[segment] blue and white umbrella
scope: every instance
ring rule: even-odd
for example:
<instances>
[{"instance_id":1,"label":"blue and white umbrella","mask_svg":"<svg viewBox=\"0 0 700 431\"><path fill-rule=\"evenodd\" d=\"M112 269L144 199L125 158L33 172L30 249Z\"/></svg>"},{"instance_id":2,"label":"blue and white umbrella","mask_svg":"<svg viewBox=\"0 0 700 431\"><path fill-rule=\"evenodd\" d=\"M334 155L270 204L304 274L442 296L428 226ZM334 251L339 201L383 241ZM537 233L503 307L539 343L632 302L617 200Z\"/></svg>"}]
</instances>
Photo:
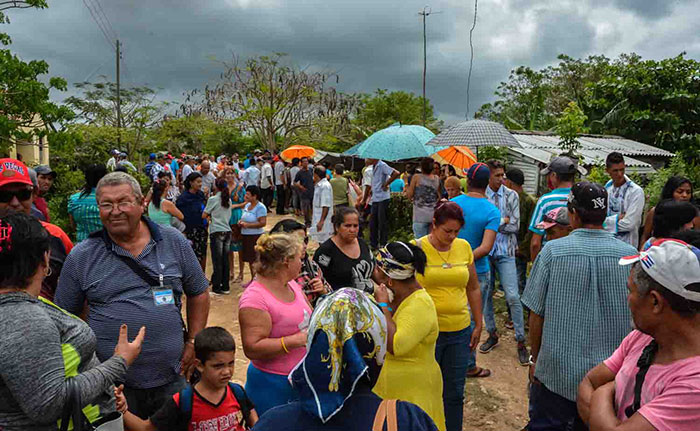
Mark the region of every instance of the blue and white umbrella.
<instances>
[{"instance_id":1,"label":"blue and white umbrella","mask_svg":"<svg viewBox=\"0 0 700 431\"><path fill-rule=\"evenodd\" d=\"M416 125L403 125L396 123L396 124L376 132L369 137L364 141L344 154L364 158L378 159L386 161L394 161L425 157L428 157L446 147L434 147L426 146L426 143L435 137L434 133L424 127ZM352 150L352 154L347 154Z\"/></svg>"}]
</instances>

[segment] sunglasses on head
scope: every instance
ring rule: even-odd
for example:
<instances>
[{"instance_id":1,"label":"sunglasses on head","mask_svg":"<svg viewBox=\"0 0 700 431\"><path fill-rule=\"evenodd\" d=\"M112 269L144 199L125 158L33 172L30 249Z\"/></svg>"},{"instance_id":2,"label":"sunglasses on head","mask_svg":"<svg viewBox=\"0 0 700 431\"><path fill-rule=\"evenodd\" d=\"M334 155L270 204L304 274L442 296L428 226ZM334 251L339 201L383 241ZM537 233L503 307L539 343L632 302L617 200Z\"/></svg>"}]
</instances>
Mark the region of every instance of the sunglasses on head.
<instances>
[{"instance_id":1,"label":"sunglasses on head","mask_svg":"<svg viewBox=\"0 0 700 431\"><path fill-rule=\"evenodd\" d=\"M33 190L32 188L24 188L26 189L14 190L15 191L7 190L0 190L0 203L7 203L11 201L15 197L20 201L25 201L31 198Z\"/></svg>"}]
</instances>

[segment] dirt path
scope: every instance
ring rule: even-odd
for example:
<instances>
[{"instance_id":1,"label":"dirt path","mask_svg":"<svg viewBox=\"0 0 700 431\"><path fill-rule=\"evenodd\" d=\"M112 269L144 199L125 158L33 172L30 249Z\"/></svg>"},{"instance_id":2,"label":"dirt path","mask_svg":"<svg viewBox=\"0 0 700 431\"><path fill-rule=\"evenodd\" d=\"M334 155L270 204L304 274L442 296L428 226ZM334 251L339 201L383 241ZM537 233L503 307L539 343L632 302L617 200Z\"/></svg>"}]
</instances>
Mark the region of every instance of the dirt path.
<instances>
[{"instance_id":1,"label":"dirt path","mask_svg":"<svg viewBox=\"0 0 700 431\"><path fill-rule=\"evenodd\" d=\"M464 420L464 430L501 431L520 431L527 421L527 368L519 365L516 356L516 345L513 331L502 329L504 307L502 298L496 298L497 319L501 337L499 345L489 354L477 354L478 365L492 370L492 376L484 379L467 379L466 400ZM212 295L208 326L222 326L234 334L237 344L236 365L234 376L235 382L244 383L249 360L244 356L241 346L240 331L237 315L238 300L242 292L240 284L234 284L230 295ZM272 226L283 217L270 214L268 218L268 227ZM207 276L211 274L211 259L208 259ZM246 269L246 281L251 277ZM481 337L486 338L485 332Z\"/></svg>"}]
</instances>

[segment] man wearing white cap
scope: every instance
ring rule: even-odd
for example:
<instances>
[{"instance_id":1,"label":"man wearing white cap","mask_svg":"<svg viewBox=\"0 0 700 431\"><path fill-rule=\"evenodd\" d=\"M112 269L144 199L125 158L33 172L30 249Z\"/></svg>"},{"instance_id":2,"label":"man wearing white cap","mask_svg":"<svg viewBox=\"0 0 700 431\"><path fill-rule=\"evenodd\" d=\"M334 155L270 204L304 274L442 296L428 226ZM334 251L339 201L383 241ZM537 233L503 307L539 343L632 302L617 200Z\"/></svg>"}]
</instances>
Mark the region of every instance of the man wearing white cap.
<instances>
[{"instance_id":1,"label":"man wearing white cap","mask_svg":"<svg viewBox=\"0 0 700 431\"><path fill-rule=\"evenodd\" d=\"M700 429L700 248L700 235L691 232L688 237L691 244L675 239L659 239L645 253L620 259L620 266L633 264L628 283L628 304L632 314L635 330L628 335L611 357L588 372L579 387L578 408L582 418L589 423L591 430L640 431L688 431Z\"/></svg>"}]
</instances>

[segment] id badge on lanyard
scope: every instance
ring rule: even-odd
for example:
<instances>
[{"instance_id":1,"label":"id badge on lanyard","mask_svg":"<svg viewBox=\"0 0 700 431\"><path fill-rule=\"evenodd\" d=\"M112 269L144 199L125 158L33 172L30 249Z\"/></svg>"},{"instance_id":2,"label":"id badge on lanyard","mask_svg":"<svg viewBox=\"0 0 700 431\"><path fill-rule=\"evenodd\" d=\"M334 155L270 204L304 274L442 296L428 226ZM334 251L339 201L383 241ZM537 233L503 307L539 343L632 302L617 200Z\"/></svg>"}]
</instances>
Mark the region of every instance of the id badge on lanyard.
<instances>
[{"instance_id":1,"label":"id badge on lanyard","mask_svg":"<svg viewBox=\"0 0 700 431\"><path fill-rule=\"evenodd\" d=\"M151 289L153 297L154 303L157 306L175 305L175 301L173 291L170 286L164 285L163 280L164 279L163 274L159 274L159 286L152 286Z\"/></svg>"}]
</instances>

